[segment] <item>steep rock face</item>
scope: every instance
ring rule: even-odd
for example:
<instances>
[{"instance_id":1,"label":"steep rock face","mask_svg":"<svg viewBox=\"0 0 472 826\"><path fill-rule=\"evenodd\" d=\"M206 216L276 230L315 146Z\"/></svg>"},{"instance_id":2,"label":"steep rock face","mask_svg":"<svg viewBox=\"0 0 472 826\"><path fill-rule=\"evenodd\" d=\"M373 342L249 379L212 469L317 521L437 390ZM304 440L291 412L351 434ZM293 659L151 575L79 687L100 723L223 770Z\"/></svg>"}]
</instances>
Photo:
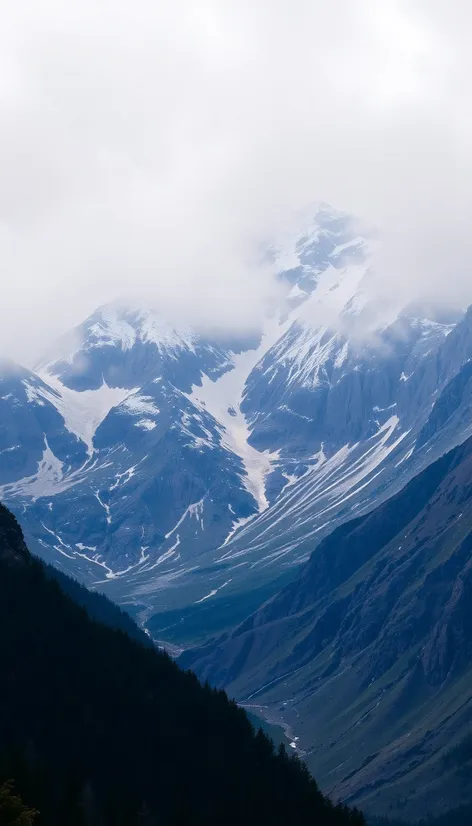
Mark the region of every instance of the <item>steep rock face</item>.
<instances>
[{"instance_id":1,"label":"steep rock face","mask_svg":"<svg viewBox=\"0 0 472 826\"><path fill-rule=\"evenodd\" d=\"M330 456L344 445L372 438L382 424L400 408L403 414L400 422L404 428L417 417L403 403L404 387L408 375L421 370L423 362L442 345L450 328L445 325L409 317L405 314L377 333L375 339L367 342L351 341L348 335L296 321L287 332L266 354L251 375L247 384L243 407L253 426L251 437L253 444L281 450L284 455L305 457L322 449Z\"/></svg>"},{"instance_id":2,"label":"steep rock face","mask_svg":"<svg viewBox=\"0 0 472 826\"><path fill-rule=\"evenodd\" d=\"M472 440L468 440L428 467L395 496L365 516L346 523L320 543L298 578L236 629L202 649L184 653L182 662L196 668L200 675L225 688L239 700L292 728L298 744L312 768L318 770L323 787L345 800L356 801L372 811L401 812L413 817L470 801L470 790L453 764L446 772L443 763L446 752L462 741L470 726L470 688L472 653L472 629L470 615L472 530Z\"/></svg>"},{"instance_id":3,"label":"steep rock face","mask_svg":"<svg viewBox=\"0 0 472 826\"><path fill-rule=\"evenodd\" d=\"M34 373L4 360L0 365L0 485L34 476L42 468L43 475L54 473L55 468L64 465L70 468L76 467L85 460L86 452L84 444L73 434L68 431L63 418L56 408L57 394Z\"/></svg>"},{"instance_id":4,"label":"steep rock face","mask_svg":"<svg viewBox=\"0 0 472 826\"><path fill-rule=\"evenodd\" d=\"M472 387L472 361L467 361L446 385L443 391L435 402L426 422L419 434L416 443L416 449L421 448L438 434L447 426L456 428L459 433L464 432L464 427L471 421Z\"/></svg>"}]
</instances>

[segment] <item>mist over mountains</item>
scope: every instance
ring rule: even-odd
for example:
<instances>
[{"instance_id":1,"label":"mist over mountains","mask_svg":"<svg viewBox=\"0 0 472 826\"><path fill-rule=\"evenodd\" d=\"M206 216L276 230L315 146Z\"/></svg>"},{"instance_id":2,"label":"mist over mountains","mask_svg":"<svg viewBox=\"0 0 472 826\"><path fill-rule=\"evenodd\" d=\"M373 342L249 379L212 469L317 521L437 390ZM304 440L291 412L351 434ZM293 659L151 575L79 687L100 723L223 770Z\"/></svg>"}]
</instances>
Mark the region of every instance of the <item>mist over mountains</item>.
<instances>
[{"instance_id":1,"label":"mist over mountains","mask_svg":"<svg viewBox=\"0 0 472 826\"><path fill-rule=\"evenodd\" d=\"M47 826L200 826L251 823L409 823L463 826L472 810L470 559L472 442L472 123L470 97L472 11L464 1L344 0L173 1L85 0L70 3L3 0L0 24L0 602L3 663L0 712L0 818ZM277 742L275 749L260 731L258 719Z\"/></svg>"},{"instance_id":2,"label":"mist over mountains","mask_svg":"<svg viewBox=\"0 0 472 826\"><path fill-rule=\"evenodd\" d=\"M101 588L153 626L154 633L178 644L195 636L195 617L212 615L208 627L223 628L276 591L307 558L317 543L340 522L363 513L394 492L441 453L463 440L469 433L470 314L463 310L410 303L398 308L371 297L377 239L359 236L351 218L321 203L297 233L288 233L266 253L280 288L279 302L261 316L259 332L236 335L210 335L172 324L154 309L116 302L100 308L38 360L35 370L2 368L1 496L21 517L33 550L91 586Z\"/></svg>"},{"instance_id":3,"label":"mist over mountains","mask_svg":"<svg viewBox=\"0 0 472 826\"><path fill-rule=\"evenodd\" d=\"M189 0L158 8L144 0L139 17L126 0L113 5L87 1L63 8L53 0L38 6L27 0L27 13L9 0L5 3L1 40L3 88L0 107L2 129L0 217L3 300L0 309L0 352L32 367L45 345L92 314L97 307L125 296L144 298L174 324L237 331L257 328L263 308L274 296L274 280L259 269L260 247L298 223L292 215L321 197L378 230L384 241L376 263L379 293L388 301L447 301L461 308L472 301L468 271L471 208L469 99L463 81L471 67L466 31L470 12L461 0L455 0L449 12L436 3L389 1L380 8L368 0L353 5L343 0L334 5L299 0L295 14L287 2L240 3L230 8L210 0L197 12Z\"/></svg>"}]
</instances>

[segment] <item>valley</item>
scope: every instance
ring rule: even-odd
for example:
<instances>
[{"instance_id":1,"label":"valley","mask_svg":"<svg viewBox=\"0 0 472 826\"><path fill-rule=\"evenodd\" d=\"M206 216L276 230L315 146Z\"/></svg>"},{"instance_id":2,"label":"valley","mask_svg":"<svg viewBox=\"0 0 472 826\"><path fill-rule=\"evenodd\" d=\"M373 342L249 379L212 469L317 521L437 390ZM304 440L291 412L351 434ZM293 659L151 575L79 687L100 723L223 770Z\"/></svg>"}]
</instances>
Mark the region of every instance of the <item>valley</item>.
<instances>
[{"instance_id":1,"label":"valley","mask_svg":"<svg viewBox=\"0 0 472 826\"><path fill-rule=\"evenodd\" d=\"M30 549L48 563L122 606L156 643L212 683L226 689L243 707L284 731L291 749L303 757L328 794L378 814L419 817L430 802L439 813L447 786L453 790L454 803L471 802L455 770L440 770L448 748L459 745L468 719L468 671L459 656L459 640L469 640L462 604L468 581L470 439L472 435L472 311L390 306L382 314L370 290L372 240L357 235L351 217L319 204L307 226L271 252L281 298L253 333L231 338L173 326L154 309L117 302L101 307L30 368L0 363L0 497L21 521Z\"/></svg>"}]
</instances>

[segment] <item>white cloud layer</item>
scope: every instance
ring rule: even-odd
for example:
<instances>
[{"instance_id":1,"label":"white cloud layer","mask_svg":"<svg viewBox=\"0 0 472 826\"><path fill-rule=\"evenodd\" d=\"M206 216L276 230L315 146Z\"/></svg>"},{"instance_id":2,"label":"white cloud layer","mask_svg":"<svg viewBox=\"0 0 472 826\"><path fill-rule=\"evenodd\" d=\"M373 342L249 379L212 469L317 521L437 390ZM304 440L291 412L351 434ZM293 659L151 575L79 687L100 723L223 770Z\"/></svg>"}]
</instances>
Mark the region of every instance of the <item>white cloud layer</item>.
<instances>
[{"instance_id":1,"label":"white cloud layer","mask_svg":"<svg viewBox=\"0 0 472 826\"><path fill-rule=\"evenodd\" d=\"M472 21L472 9L466 0L283 0L69 0L3 0L0 15L0 354L26 358L101 303L128 292L151 295L169 315L200 323L236 328L253 326L274 286L266 273L254 270L254 253L260 239L283 227L289 213L312 200L325 200L386 230L384 253L378 263L384 292L472 302L472 234L472 106L469 89L472 65L468 37Z\"/></svg>"}]
</instances>

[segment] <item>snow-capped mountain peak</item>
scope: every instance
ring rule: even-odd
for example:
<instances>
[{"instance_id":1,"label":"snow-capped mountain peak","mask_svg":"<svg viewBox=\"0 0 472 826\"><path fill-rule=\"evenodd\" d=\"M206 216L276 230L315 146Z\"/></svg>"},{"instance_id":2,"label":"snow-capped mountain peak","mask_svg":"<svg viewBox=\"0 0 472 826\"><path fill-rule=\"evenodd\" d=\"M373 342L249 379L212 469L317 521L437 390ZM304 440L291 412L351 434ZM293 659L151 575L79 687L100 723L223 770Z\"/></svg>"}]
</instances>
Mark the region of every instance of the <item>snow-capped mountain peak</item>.
<instances>
[{"instance_id":1,"label":"snow-capped mountain peak","mask_svg":"<svg viewBox=\"0 0 472 826\"><path fill-rule=\"evenodd\" d=\"M419 307L405 308L381 302L375 292L371 238L364 238L352 218L321 204L269 250L275 277L285 286L280 303L260 325L260 335L225 341L169 322L153 309L116 302L98 309L42 359L37 372L5 369L0 377L0 493L21 514L34 549L85 581L109 588L115 599L141 606L144 618L153 612L202 604L207 612L233 594L261 588L266 596L336 523L367 510L445 448L472 429L472 404L468 402L472 333L471 314L450 318Z\"/></svg>"}]
</instances>

